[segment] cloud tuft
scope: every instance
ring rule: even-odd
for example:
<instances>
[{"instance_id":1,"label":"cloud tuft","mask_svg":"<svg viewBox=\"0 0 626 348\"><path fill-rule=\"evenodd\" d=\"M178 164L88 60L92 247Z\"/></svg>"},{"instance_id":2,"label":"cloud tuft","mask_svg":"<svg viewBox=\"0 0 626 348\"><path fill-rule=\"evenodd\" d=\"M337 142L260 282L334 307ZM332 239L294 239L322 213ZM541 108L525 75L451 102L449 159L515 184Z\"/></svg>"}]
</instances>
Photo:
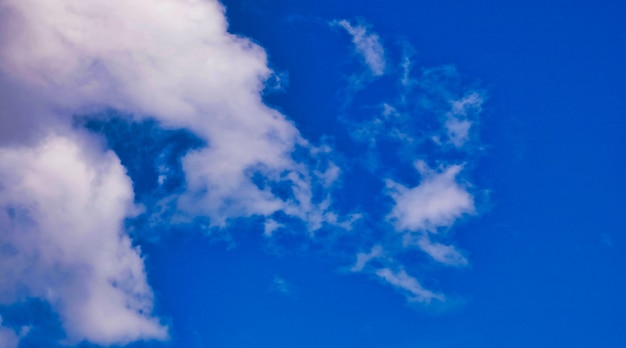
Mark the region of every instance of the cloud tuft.
<instances>
[{"instance_id":1,"label":"cloud tuft","mask_svg":"<svg viewBox=\"0 0 626 348\"><path fill-rule=\"evenodd\" d=\"M381 43L378 35L370 32L366 26L362 25L352 25L348 20L341 20L332 22L333 25L339 26L346 30L351 36L356 51L363 59L373 76L380 76L384 74L386 69L386 65L385 50Z\"/></svg>"},{"instance_id":2,"label":"cloud tuft","mask_svg":"<svg viewBox=\"0 0 626 348\"><path fill-rule=\"evenodd\" d=\"M429 303L435 300L443 302L445 298L443 295L424 289L417 279L407 274L404 270L394 271L388 268L382 268L377 270L375 274L382 279L406 294L410 301L425 303Z\"/></svg>"},{"instance_id":3,"label":"cloud tuft","mask_svg":"<svg viewBox=\"0 0 626 348\"><path fill-rule=\"evenodd\" d=\"M452 225L461 215L474 212L474 204L473 199L467 189L457 182L456 178L463 167L459 165L452 165L438 172L428 168L424 162L418 161L416 167L422 178L420 184L411 189L390 180L387 181L390 196L394 199L395 204L389 216L398 231L434 231L438 228Z\"/></svg>"}]
</instances>

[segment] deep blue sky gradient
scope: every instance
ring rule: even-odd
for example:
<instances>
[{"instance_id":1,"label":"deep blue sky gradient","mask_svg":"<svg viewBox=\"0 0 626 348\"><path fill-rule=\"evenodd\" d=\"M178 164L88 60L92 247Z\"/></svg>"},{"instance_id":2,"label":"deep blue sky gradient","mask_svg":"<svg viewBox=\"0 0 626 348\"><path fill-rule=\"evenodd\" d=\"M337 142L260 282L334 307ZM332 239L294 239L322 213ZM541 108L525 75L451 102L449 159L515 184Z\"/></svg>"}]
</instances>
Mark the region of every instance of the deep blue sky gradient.
<instances>
[{"instance_id":1,"label":"deep blue sky gradient","mask_svg":"<svg viewBox=\"0 0 626 348\"><path fill-rule=\"evenodd\" d=\"M341 284L353 289L354 296L362 291L372 294L360 306L364 312L375 313L380 305L385 311L372 317L373 337L353 331L346 343L330 334L315 346L420 347L621 347L626 346L626 265L624 232L626 228L626 143L624 139L626 108L626 5L618 1L581 2L577 1L439 1L435 2L331 1L302 2L272 1L249 3L230 1L226 2L232 30L254 38L269 50L271 63L289 72L291 84L279 104L307 135L315 136L336 122L330 109L339 76L335 73L344 61L337 57L338 38L314 19L363 18L389 45L406 40L414 46L419 65L454 64L464 76L481 82L489 96L480 132L487 149L476 168L476 185L491 190L491 208L486 214L459 227L456 236L460 246L470 254L472 269L439 278L468 301L451 313L434 315L401 307L400 303L363 284ZM322 328L329 322L346 327L345 319L328 313L316 322ZM323 287L324 282L314 282L305 287ZM290 346L301 346L302 342L295 340Z\"/></svg>"},{"instance_id":2,"label":"deep blue sky gradient","mask_svg":"<svg viewBox=\"0 0 626 348\"><path fill-rule=\"evenodd\" d=\"M145 254L149 278L156 295L157 312L171 320L172 340L168 343L137 343L130 347L258 347L427 348L626 347L626 141L623 134L626 129L626 5L619 1L345 1L229 0L225 2L232 32L254 39L268 51L271 66L289 79L283 91L267 93L266 101L289 116L308 140L329 142L350 161L359 149L350 138L342 117L358 114L359 94L351 107L344 106L346 80L358 69L345 32L327 25L330 20L345 19L366 23L383 39L390 61L399 62L404 44L412 45L417 68L454 64L465 83L485 89L488 97L479 123L481 149L473 158L471 179L481 194L478 215L461 222L454 230L454 243L469 255L470 267L458 270L424 266L425 282L443 290L455 300L447 309L409 304L402 295L366 275L347 272L351 260L318 244L292 240L274 246L262 237L262 226L254 221L235 223L223 237L203 235L191 227L172 228L157 237L141 231L141 221L136 222L135 239ZM366 175L344 187L345 206L358 203L366 210L383 209L363 193L349 190L376 181ZM150 163L130 171L139 197L150 189ZM126 165L142 155L131 146L117 142L107 129L109 142ZM180 134L160 133L153 142L155 153L169 141L193 142ZM393 96L392 81L381 79L371 93ZM36 335L30 335L20 347L37 347ZM277 279L285 280L290 292L284 293L274 285ZM4 314L6 322L21 320Z\"/></svg>"},{"instance_id":3,"label":"deep blue sky gradient","mask_svg":"<svg viewBox=\"0 0 626 348\"><path fill-rule=\"evenodd\" d=\"M257 231L236 231L237 247L229 250L198 237L150 250L149 265L170 271L152 275L153 284L164 303L165 312L172 314L177 335L172 346L234 347L626 347L626 261L624 232L626 228L625 143L622 133L626 127L626 45L626 6L618 1L576 2L449 1L423 2L345 1L268 1L254 2L226 1L232 31L253 38L268 50L272 67L288 73L290 82L283 93L269 95L267 99L294 120L306 137L317 139L334 131L336 146L342 147L340 90L346 81L346 34L325 26L326 20L360 18L381 36L392 57L399 59L398 43L409 42L415 49L418 66L455 65L462 75L487 89L488 99L480 128L485 150L474 170L475 185L491 192L483 214L458 226L455 239L470 256L470 270L438 270L435 282L459 297L459 305L442 313L424 307L413 308L390 289L364 276L342 274L333 263L308 254L275 256L264 251ZM286 296L270 291L273 277L280 276L292 283L294 295Z\"/></svg>"},{"instance_id":4,"label":"deep blue sky gradient","mask_svg":"<svg viewBox=\"0 0 626 348\"><path fill-rule=\"evenodd\" d=\"M305 136L315 139L337 128L336 142L341 146L340 93L348 63L345 33L324 26L325 20L361 18L380 34L387 47L407 41L415 48L418 66L453 64L466 78L479 81L489 95L481 125L481 136L486 150L475 170L475 185L490 190L490 207L479 217L462 224L455 233L459 245L470 254L470 270L440 270L436 281L465 302L441 314L427 308L413 308L392 290L362 276L341 274L335 265L307 255L275 257L259 250L262 243L249 231L236 231L237 247L230 251L194 237L171 250L162 248L149 259L155 269L170 269L162 274L152 274L154 288L170 301L165 312L172 313L181 348L190 346L196 336L200 347L626 347L626 257L625 142L622 134L626 126L626 45L626 5L617 1L582 2L440 1L436 2L328 1L304 2L282 1L245 2L227 1L227 11L232 31L253 38L268 50L271 64L278 70L288 72L290 82L284 93L267 98L295 121ZM293 298L269 291L273 277L282 276L294 286ZM390 50L391 57L398 59L399 50Z\"/></svg>"}]
</instances>

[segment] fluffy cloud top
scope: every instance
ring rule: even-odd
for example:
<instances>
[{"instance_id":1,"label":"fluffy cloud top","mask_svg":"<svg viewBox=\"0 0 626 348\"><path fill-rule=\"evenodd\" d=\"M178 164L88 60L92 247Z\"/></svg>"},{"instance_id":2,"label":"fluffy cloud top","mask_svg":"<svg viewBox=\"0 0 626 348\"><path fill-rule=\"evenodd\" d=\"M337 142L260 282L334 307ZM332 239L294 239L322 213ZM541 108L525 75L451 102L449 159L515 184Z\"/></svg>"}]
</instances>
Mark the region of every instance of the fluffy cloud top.
<instances>
[{"instance_id":1,"label":"fluffy cloud top","mask_svg":"<svg viewBox=\"0 0 626 348\"><path fill-rule=\"evenodd\" d=\"M475 213L475 201L463 174L464 163L471 160L475 151L476 123L483 101L483 95L475 89L468 89L453 66L414 69L410 45L402 45L403 58L397 67L386 69L389 77L395 79L396 94L379 100L368 93L367 106L354 109L356 122L348 118L345 122L352 130L351 135L355 141L368 145L368 156L364 161L368 169L377 176L386 178L386 194L394 201L384 219L385 224L378 228L389 230L382 239L373 240L369 247L361 247L350 271L369 273L399 290L412 302L447 301L446 297L423 287L412 273L416 268L403 262L407 254L419 249L433 261L443 266L464 267L470 262L448 239L447 233L462 216ZM346 29L352 36L355 46L366 62L383 61L385 49L371 29L341 21L334 23ZM419 180L417 185L404 185L388 171L389 165L414 162ZM374 65L369 65L374 76L376 70ZM385 64L389 67L394 63L389 59ZM427 163L434 164L435 168L430 168ZM368 85L361 85L364 91Z\"/></svg>"},{"instance_id":2,"label":"fluffy cloud top","mask_svg":"<svg viewBox=\"0 0 626 348\"><path fill-rule=\"evenodd\" d=\"M132 2L96 0L92 1L65 0L54 2L38 0L2 0L2 31L8 34L1 41L1 67L9 84L19 86L30 98L14 106L12 115L3 116L7 126L16 128L33 103L41 108L39 115L29 116L28 125L18 130L32 134L40 126L49 128L52 121L66 125L73 114L108 108L131 114L135 117L155 117L165 127L188 129L210 145L188 155L184 162L188 191L180 200L180 208L194 215L200 214L210 216L214 225L223 225L228 218L258 214L268 215L289 205L297 214L306 214L302 209L309 209L310 202L286 202L276 197L267 189L260 188L250 180L252 172L259 172L273 180L292 181L284 172L302 172L290 157L295 144L308 146L292 123L277 111L264 105L260 95L264 81L270 74L264 50L249 40L228 33L223 7L216 1L142 0Z\"/></svg>"}]
</instances>

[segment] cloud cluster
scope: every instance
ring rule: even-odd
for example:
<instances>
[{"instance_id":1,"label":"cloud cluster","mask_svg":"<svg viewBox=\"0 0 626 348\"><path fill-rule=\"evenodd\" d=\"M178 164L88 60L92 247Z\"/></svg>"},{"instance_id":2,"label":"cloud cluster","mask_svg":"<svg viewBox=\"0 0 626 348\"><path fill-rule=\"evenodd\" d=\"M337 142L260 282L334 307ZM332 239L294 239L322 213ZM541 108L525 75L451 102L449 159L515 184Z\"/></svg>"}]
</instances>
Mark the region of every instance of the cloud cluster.
<instances>
[{"instance_id":1,"label":"cloud cluster","mask_svg":"<svg viewBox=\"0 0 626 348\"><path fill-rule=\"evenodd\" d=\"M208 145L191 152L182 160L187 190L174 200L182 218L208 217L212 226L224 226L229 219L257 215L268 216L278 211L306 221L312 231L326 223L341 224L337 216L328 211L329 196L315 197L312 186L314 181L329 187L338 176L338 168L330 164L313 169L294 160L291 153L299 146L312 158L323 152L307 143L289 119L263 104L261 94L265 81L271 74L264 49L247 39L229 33L223 7L217 1L185 0L134 1L108 0L0 0L0 101L0 148L0 240L4 254L0 266L6 278L0 285L0 300L6 305L25 297L36 297L48 301L59 314L68 337L74 341L85 340L101 344L123 343L139 339L164 339L168 332L151 314L153 299L139 251L133 247L122 226L124 219L134 214L132 185L116 155L101 148L92 136L75 128L74 117L113 109L136 120L153 117L163 128L188 130ZM273 189L278 185L288 186L288 194L278 195Z\"/></svg>"},{"instance_id":2,"label":"cloud cluster","mask_svg":"<svg viewBox=\"0 0 626 348\"><path fill-rule=\"evenodd\" d=\"M423 288L422 286L416 278L407 274L403 269L395 272L388 268L380 268L374 273L388 283L405 293L411 301L430 303L433 300L444 301L444 296Z\"/></svg>"},{"instance_id":3,"label":"cloud cluster","mask_svg":"<svg viewBox=\"0 0 626 348\"><path fill-rule=\"evenodd\" d=\"M117 155L103 147L101 139L76 125L75 117L114 110L134 121L151 118L165 129L185 129L206 144L192 150L181 159L185 183L184 191L170 198L181 220L206 217L212 226L225 227L231 219L255 216L265 217L265 234L270 237L287 224L280 218L303 221L310 236L327 224L350 230L360 214L344 217L333 210L332 189L343 170L331 161L332 148L310 144L286 116L264 104L261 95L266 80L272 75L264 49L250 40L229 33L223 7L217 0L57 0L0 0L0 65L0 202L0 304L7 305L29 298L43 299L57 312L70 342L88 341L104 345L124 344L136 340L167 339L169 329L153 314L153 297L140 250L134 247L124 228L124 220L138 214L131 182ZM418 162L419 185L413 187L389 177L386 193L394 202L385 221L403 240L403 248L418 247L439 263L459 266L468 262L454 247L440 242L439 228L451 226L459 217L473 212L474 202L461 178L462 163L445 163L431 170L425 162ZM421 286L388 246L378 242L369 253L358 254L353 270L371 273L417 302L444 301L444 296ZM445 96L447 112L443 112L434 136L427 132L434 143L461 148L469 142L473 115L483 102L479 94L464 93L462 97ZM380 38L366 27L339 20L334 23L347 31L371 76L381 76L390 70ZM412 128L403 134L400 124L408 124L401 107L386 102L383 114L368 138L391 137L402 143L413 143L416 136ZM0 327L0 342L11 348L20 337L14 331ZM402 79L407 95L414 95L415 82L406 73ZM432 89L434 82L422 77L420 89Z\"/></svg>"},{"instance_id":4,"label":"cloud cluster","mask_svg":"<svg viewBox=\"0 0 626 348\"><path fill-rule=\"evenodd\" d=\"M157 3L147 0L136 1L131 4L121 1L89 1L65 0L53 3L39 0L15 1L3 0L3 32L8 33L2 43L2 69L14 85L19 85L30 98L21 103L41 105L45 117L27 116L33 119L23 131L33 133L33 127L51 127L47 123L57 119L61 123L74 113L110 108L130 114L136 118L153 117L164 127L188 129L210 145L189 154L183 161L188 191L180 200L179 208L193 215L202 214L210 217L213 225L224 225L228 218L270 214L287 208L299 214L307 214L312 202L302 202L303 195L288 202L275 196L267 187L261 188L250 180L251 172L259 172L275 181L297 181L296 185L305 190L307 173L292 160L291 153L296 145L308 146L295 127L285 116L263 104L260 93L264 82L271 74L264 50L247 39L229 34L222 6L217 1L192 1L164 0ZM27 105L18 105L24 108L2 118L9 120L22 119Z\"/></svg>"},{"instance_id":5,"label":"cloud cluster","mask_svg":"<svg viewBox=\"0 0 626 348\"><path fill-rule=\"evenodd\" d=\"M464 178L464 163L471 159L475 144L475 123L484 100L482 92L470 88L464 89L454 68L450 66L423 68L416 72L407 46L402 47L405 54L401 63L394 67L392 61L384 59L387 55L376 34L364 25L355 26L345 21L332 22L346 29L351 35L357 52L364 58L363 62L376 77L386 70L389 76L396 79L397 93L390 99L374 100L370 97L367 108L355 108L356 116L344 118L346 125L352 129L352 136L355 141L366 144L368 154L364 161L365 165L374 175L385 177L386 194L393 202L382 224L376 227L390 232L373 242L374 246L368 251L358 253L351 271L368 273L398 289L412 302L430 303L434 301L444 302L447 298L442 294L426 289L411 272L411 268L402 261L403 255L419 249L435 263L445 266L462 267L468 264L467 258L452 244L447 241L447 232L459 219L475 213L475 200L470 190L470 185ZM412 184L405 184L388 173L389 165L414 162L418 181L411 179ZM366 90L368 85L360 85L361 89Z\"/></svg>"},{"instance_id":6,"label":"cloud cluster","mask_svg":"<svg viewBox=\"0 0 626 348\"><path fill-rule=\"evenodd\" d=\"M429 234L436 234L439 228L452 226L457 219L465 214L474 213L474 201L472 196L463 185L457 181L457 176L462 169L461 165L453 165L446 168L441 172L436 172L428 167L424 162L418 161L415 165L421 177L421 183L411 189L392 181L388 181L389 192L395 203L389 217L393 221L396 231L405 232L404 246L414 244L438 262L449 265L465 265L468 261L452 246L431 242ZM413 237L414 232L418 232L418 238Z\"/></svg>"},{"instance_id":7,"label":"cloud cluster","mask_svg":"<svg viewBox=\"0 0 626 348\"><path fill-rule=\"evenodd\" d=\"M445 302L446 298L443 294L426 289L418 280L407 272L398 255L417 247L437 263L448 266L466 266L468 262L464 255L453 245L444 244L433 240L441 237L439 228L451 226L464 215L474 213L474 198L456 178L462 169L461 165L452 165L439 172L427 167L423 161L417 161L415 166L421 177L420 183L416 186L409 188L388 179L387 181L388 193L394 201L391 211L386 218L393 227L391 241L396 241L395 235L401 238L400 245L392 243L385 248L377 243L370 251L358 253L351 271L372 273L379 278L404 293L409 301L429 304L433 301ZM372 261L378 261L374 266Z\"/></svg>"}]
</instances>

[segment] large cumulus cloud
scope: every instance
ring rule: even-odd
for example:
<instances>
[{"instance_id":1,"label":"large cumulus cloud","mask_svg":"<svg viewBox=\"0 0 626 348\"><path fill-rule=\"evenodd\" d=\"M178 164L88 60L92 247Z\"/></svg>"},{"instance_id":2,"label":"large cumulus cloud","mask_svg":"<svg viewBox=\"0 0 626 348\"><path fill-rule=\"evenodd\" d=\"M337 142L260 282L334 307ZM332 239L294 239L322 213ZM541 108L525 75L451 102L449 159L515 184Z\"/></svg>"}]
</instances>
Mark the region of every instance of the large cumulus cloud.
<instances>
[{"instance_id":1,"label":"large cumulus cloud","mask_svg":"<svg viewBox=\"0 0 626 348\"><path fill-rule=\"evenodd\" d=\"M311 148L287 117L263 104L260 93L266 78L271 75L264 50L249 40L228 33L223 7L216 1L172 0L90 0L1 0L0 7L0 101L4 106L0 112L0 239L5 253L0 262L5 278L0 285L0 298L5 305L25 297L41 298L53 304L70 338L105 344L123 343L138 339L165 339L168 331L150 314L153 301L140 252L133 247L121 224L125 218L134 214L132 185L116 155L107 151L73 125L73 116L114 109L136 119L155 118L162 127L187 129L208 144L183 158L187 189L175 202L182 215L209 217L212 225L224 225L230 218L270 214L280 210L297 217L317 216L321 224L327 215L313 204L309 186L314 174L292 160L293 147ZM288 183L296 188L291 196L278 198L269 188L256 185L251 178L256 173L272 181Z\"/></svg>"}]
</instances>

